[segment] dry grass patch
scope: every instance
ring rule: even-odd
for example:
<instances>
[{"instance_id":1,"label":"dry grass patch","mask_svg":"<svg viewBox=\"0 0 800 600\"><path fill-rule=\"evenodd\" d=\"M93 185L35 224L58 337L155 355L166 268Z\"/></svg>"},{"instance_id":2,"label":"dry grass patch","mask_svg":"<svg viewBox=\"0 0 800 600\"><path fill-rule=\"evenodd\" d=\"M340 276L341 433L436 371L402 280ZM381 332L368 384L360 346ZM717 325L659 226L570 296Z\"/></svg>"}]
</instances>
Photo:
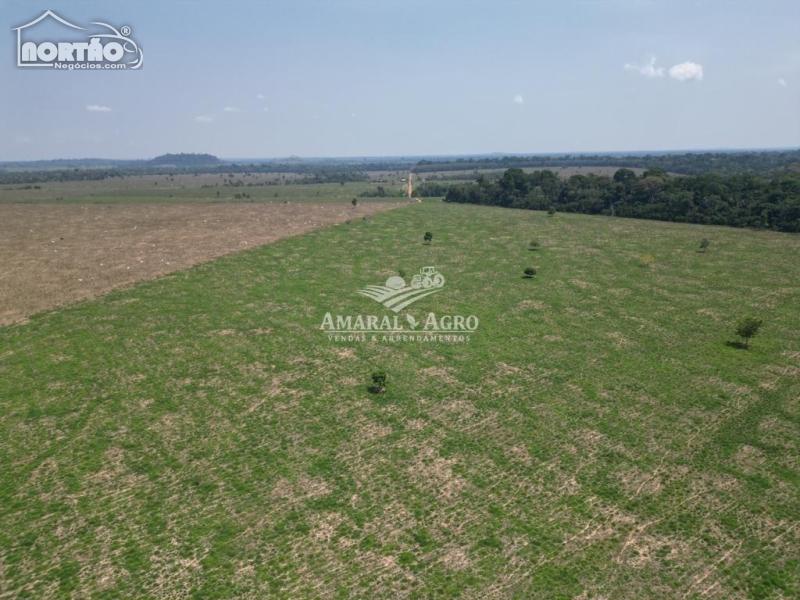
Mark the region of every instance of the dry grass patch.
<instances>
[{"instance_id":1,"label":"dry grass patch","mask_svg":"<svg viewBox=\"0 0 800 600\"><path fill-rule=\"evenodd\" d=\"M38 312L100 295L114 289L161 276L227 254L251 248L304 232L394 208L394 204L360 203L356 210L344 204L275 205L271 204L65 204L53 205L0 203L0 264L4 265L0 285L0 326L18 322Z\"/></svg>"}]
</instances>

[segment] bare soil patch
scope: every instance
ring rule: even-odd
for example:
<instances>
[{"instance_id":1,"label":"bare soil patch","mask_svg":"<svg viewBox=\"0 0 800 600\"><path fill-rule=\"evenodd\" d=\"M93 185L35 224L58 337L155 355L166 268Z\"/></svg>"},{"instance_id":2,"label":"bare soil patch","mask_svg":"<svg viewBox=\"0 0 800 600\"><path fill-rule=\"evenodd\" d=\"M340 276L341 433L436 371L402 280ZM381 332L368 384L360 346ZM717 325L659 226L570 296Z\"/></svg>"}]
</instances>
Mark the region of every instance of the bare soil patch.
<instances>
[{"instance_id":1,"label":"bare soil patch","mask_svg":"<svg viewBox=\"0 0 800 600\"><path fill-rule=\"evenodd\" d=\"M82 205L0 204L0 326L20 322L38 312L100 295L113 289L156 277L230 253L251 248L304 232L394 208L399 204L369 203L357 206L322 204L194 204L90 204Z\"/></svg>"}]
</instances>

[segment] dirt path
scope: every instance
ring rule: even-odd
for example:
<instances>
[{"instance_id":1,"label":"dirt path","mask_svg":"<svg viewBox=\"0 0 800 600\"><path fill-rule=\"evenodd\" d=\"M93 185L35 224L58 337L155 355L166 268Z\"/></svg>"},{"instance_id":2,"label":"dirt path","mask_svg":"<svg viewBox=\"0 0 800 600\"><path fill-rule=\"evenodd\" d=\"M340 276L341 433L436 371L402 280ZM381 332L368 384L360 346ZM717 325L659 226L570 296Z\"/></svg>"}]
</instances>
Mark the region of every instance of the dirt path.
<instances>
[{"instance_id":1,"label":"dirt path","mask_svg":"<svg viewBox=\"0 0 800 600\"><path fill-rule=\"evenodd\" d=\"M289 236L397 207L399 203L360 204L356 207L330 204L156 204L82 205L0 204L0 326L23 321L32 314L105 293L112 289L149 279L230 253L269 243Z\"/></svg>"}]
</instances>

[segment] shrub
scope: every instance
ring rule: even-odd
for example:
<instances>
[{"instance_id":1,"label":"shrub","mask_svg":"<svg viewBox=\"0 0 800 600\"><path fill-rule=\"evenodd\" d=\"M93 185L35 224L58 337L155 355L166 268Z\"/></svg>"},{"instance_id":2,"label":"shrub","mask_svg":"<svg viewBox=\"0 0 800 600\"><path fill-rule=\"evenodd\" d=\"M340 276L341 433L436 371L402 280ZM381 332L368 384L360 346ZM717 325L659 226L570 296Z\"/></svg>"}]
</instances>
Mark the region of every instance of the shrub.
<instances>
[{"instance_id":1,"label":"shrub","mask_svg":"<svg viewBox=\"0 0 800 600\"><path fill-rule=\"evenodd\" d=\"M532 267L529 267L524 269L524 276L527 278L533 278L536 274L536 269Z\"/></svg>"},{"instance_id":2,"label":"shrub","mask_svg":"<svg viewBox=\"0 0 800 600\"><path fill-rule=\"evenodd\" d=\"M371 375L372 385L369 390L373 393L380 393L385 392L386 388L387 380L387 376L385 372L381 371L376 371Z\"/></svg>"},{"instance_id":3,"label":"shrub","mask_svg":"<svg viewBox=\"0 0 800 600\"><path fill-rule=\"evenodd\" d=\"M550 216L554 216L556 213L556 208L553 206L552 206L548 209L547 214Z\"/></svg>"},{"instance_id":4,"label":"shrub","mask_svg":"<svg viewBox=\"0 0 800 600\"><path fill-rule=\"evenodd\" d=\"M710 245L710 241L706 238L705 238L700 242L699 251L701 252L705 252L709 246Z\"/></svg>"},{"instance_id":5,"label":"shrub","mask_svg":"<svg viewBox=\"0 0 800 600\"><path fill-rule=\"evenodd\" d=\"M639 261L642 267L648 267L655 263L655 257L649 254L644 254L639 256Z\"/></svg>"},{"instance_id":6,"label":"shrub","mask_svg":"<svg viewBox=\"0 0 800 600\"><path fill-rule=\"evenodd\" d=\"M757 334L763 323L763 320L752 317L746 317L737 324L736 334L744 339L744 348L748 350L749 344L749 339Z\"/></svg>"},{"instance_id":7,"label":"shrub","mask_svg":"<svg viewBox=\"0 0 800 600\"><path fill-rule=\"evenodd\" d=\"M430 232L426 232L424 235L424 243L429 244L432 242L433 234Z\"/></svg>"},{"instance_id":8,"label":"shrub","mask_svg":"<svg viewBox=\"0 0 800 600\"><path fill-rule=\"evenodd\" d=\"M357 198L353 198L351 202L352 206L355 207L357 206Z\"/></svg>"},{"instance_id":9,"label":"shrub","mask_svg":"<svg viewBox=\"0 0 800 600\"><path fill-rule=\"evenodd\" d=\"M538 250L541 246L540 242L538 240L534 240L530 242L529 247L530 250L534 251Z\"/></svg>"}]
</instances>

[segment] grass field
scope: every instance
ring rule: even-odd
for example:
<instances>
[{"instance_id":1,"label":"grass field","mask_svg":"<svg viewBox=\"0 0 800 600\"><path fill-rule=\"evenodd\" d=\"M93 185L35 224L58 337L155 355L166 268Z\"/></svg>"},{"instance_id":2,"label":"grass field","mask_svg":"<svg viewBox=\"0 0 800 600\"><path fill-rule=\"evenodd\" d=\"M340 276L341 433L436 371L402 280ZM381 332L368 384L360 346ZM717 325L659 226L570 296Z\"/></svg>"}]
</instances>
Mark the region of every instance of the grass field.
<instances>
[{"instance_id":1,"label":"grass field","mask_svg":"<svg viewBox=\"0 0 800 600\"><path fill-rule=\"evenodd\" d=\"M800 326L800 238L776 233L464 206L425 202L252 249L0 329L0 597L143 598L792 598L800 595ZM421 318L428 312L478 315L481 325L468 343L333 343L319 329L324 313L392 314L355 291L403 270L410 273L432 264L447 277L446 287L403 312ZM766 325L747 352L728 345L737 317L762 316ZM367 392L371 372L385 368L389 381L385 395ZM695 251L704 236L712 242L706 254ZM534 279L521 278L527 265L539 269ZM435 233L431 246L421 244L427 230ZM535 237L543 247L534 253L527 247Z\"/></svg>"},{"instance_id":2,"label":"grass field","mask_svg":"<svg viewBox=\"0 0 800 600\"><path fill-rule=\"evenodd\" d=\"M218 203L243 201L235 195L246 193L249 197L244 201L277 203L320 202L348 202L365 191L375 190L379 184L390 191L400 194L402 185L399 179L375 180L371 182L311 184L284 183L299 178L299 174L234 174L232 181L242 181L242 186L225 186L223 182L232 180L226 175L222 176L209 174L164 176L132 176L93 181L47 182L36 184L0 185L0 204L41 203L47 204L82 203L175 203L198 202ZM371 202L382 199L370 197ZM268 182L281 184L263 185ZM398 198L385 198L390 201ZM380 175L381 179L388 176Z\"/></svg>"}]
</instances>

